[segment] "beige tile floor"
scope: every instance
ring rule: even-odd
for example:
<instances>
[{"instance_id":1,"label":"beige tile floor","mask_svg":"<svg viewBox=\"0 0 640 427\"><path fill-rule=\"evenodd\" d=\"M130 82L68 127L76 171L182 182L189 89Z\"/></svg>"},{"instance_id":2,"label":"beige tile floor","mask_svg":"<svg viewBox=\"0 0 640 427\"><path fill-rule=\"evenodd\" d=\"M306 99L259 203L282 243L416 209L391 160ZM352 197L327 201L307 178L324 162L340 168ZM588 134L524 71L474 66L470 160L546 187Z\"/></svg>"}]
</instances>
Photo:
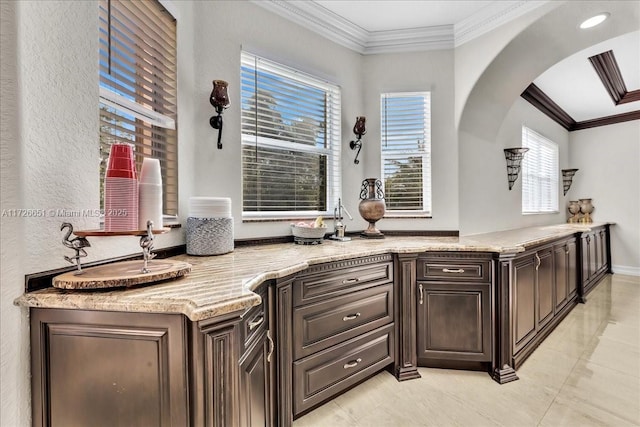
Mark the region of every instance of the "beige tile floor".
<instances>
[{"instance_id":1,"label":"beige tile floor","mask_svg":"<svg viewBox=\"0 0 640 427\"><path fill-rule=\"evenodd\" d=\"M589 296L587 304L578 304L530 357L518 371L519 381L498 386L486 373L424 368L420 368L421 379L399 382L387 372L380 373L353 389L295 421L294 427L319 426L325 427L352 426L578 426L640 426L640 277L608 275Z\"/></svg>"}]
</instances>

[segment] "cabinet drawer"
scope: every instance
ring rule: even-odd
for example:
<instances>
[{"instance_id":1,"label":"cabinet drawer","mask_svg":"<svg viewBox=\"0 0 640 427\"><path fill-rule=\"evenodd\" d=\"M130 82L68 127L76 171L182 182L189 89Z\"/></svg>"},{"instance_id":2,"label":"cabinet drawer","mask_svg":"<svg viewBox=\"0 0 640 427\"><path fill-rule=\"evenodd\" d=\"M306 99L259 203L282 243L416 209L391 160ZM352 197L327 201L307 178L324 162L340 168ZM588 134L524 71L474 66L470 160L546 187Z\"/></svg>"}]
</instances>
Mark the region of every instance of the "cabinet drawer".
<instances>
[{"instance_id":1,"label":"cabinet drawer","mask_svg":"<svg viewBox=\"0 0 640 427\"><path fill-rule=\"evenodd\" d=\"M294 360L304 357L361 334L387 324L393 322L393 284L386 284L311 304L301 307L295 308L293 314L293 326Z\"/></svg>"},{"instance_id":2,"label":"cabinet drawer","mask_svg":"<svg viewBox=\"0 0 640 427\"><path fill-rule=\"evenodd\" d=\"M427 257L423 258L419 258L417 262L417 280L442 281L460 281L487 282L491 280L491 260L485 260L464 259L444 258L434 258Z\"/></svg>"},{"instance_id":3,"label":"cabinet drawer","mask_svg":"<svg viewBox=\"0 0 640 427\"><path fill-rule=\"evenodd\" d=\"M382 262L374 264L357 265L352 267L335 269L331 271L314 273L307 276L300 276L294 281L293 288L293 305L295 307L359 290L393 281L393 266L392 262Z\"/></svg>"},{"instance_id":4,"label":"cabinet drawer","mask_svg":"<svg viewBox=\"0 0 640 427\"><path fill-rule=\"evenodd\" d=\"M264 331L268 328L268 314L265 308L266 294L266 289L257 292L262 299L262 303L247 310L242 316L242 321L240 326L241 342L243 345L242 352L246 351L261 334Z\"/></svg>"},{"instance_id":5,"label":"cabinet drawer","mask_svg":"<svg viewBox=\"0 0 640 427\"><path fill-rule=\"evenodd\" d=\"M383 368L394 361L394 344L393 323L365 334L293 363L293 375L294 417L306 411L354 385Z\"/></svg>"}]
</instances>

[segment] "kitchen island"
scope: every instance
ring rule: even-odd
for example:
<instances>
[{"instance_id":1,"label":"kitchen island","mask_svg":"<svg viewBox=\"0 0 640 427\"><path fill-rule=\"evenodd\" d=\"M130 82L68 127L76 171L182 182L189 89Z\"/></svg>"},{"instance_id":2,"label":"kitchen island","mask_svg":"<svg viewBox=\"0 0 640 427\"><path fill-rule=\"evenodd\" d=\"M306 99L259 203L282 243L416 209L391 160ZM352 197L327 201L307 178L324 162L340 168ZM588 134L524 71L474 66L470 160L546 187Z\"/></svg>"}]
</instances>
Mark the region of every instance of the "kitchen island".
<instances>
[{"instance_id":1,"label":"kitchen island","mask_svg":"<svg viewBox=\"0 0 640 427\"><path fill-rule=\"evenodd\" d=\"M232 253L214 257L174 257L194 265L189 276L151 286L105 291L69 291L50 288L22 295L15 304L32 308L33 425L55 425L63 420L89 421L95 416L163 425L288 425L297 417L386 367L400 380L418 378L417 366L437 366L464 369L485 369L501 384L517 379L515 370L610 268L608 223L591 224L565 224L457 237L389 237L379 240L325 241L320 245L271 244L236 248ZM77 404L85 392L68 386L79 380L90 383L104 398ZM131 390L146 389L144 400ZM121 408L121 414L114 414L113 407Z\"/></svg>"}]
</instances>

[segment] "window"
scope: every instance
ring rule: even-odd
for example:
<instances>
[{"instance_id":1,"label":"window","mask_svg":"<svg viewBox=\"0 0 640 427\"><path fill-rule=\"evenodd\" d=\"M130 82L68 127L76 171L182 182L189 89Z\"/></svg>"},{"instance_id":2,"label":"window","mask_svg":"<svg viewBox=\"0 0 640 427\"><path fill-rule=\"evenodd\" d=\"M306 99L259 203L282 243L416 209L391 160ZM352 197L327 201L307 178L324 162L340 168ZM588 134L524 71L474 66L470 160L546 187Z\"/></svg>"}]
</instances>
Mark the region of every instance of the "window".
<instances>
[{"instance_id":1,"label":"window","mask_svg":"<svg viewBox=\"0 0 640 427\"><path fill-rule=\"evenodd\" d=\"M163 203L165 214L177 215L178 196L176 116L176 21L157 0L147 1L130 1L100 0L99 5L99 31L100 119L101 197L107 160L112 142L126 142L134 145L138 170L145 156L160 159L163 183Z\"/></svg>"},{"instance_id":2,"label":"window","mask_svg":"<svg viewBox=\"0 0 640 427\"><path fill-rule=\"evenodd\" d=\"M243 196L243 213L245 217L258 216L271 216L281 218L289 216L332 214L334 205L340 193L340 91L338 87L314 77L245 52L241 55L241 105Z\"/></svg>"},{"instance_id":3,"label":"window","mask_svg":"<svg viewBox=\"0 0 640 427\"><path fill-rule=\"evenodd\" d=\"M522 162L522 177L523 181L522 200L522 210L523 214L558 212L559 199L558 192L559 183L558 176L558 145L554 142L523 125L522 132L522 146L529 148Z\"/></svg>"},{"instance_id":4,"label":"window","mask_svg":"<svg viewBox=\"0 0 640 427\"><path fill-rule=\"evenodd\" d=\"M415 93L389 93L381 95L381 133L382 173L384 184L387 211L393 214L431 214L431 143L430 120L430 92L417 92Z\"/></svg>"}]
</instances>

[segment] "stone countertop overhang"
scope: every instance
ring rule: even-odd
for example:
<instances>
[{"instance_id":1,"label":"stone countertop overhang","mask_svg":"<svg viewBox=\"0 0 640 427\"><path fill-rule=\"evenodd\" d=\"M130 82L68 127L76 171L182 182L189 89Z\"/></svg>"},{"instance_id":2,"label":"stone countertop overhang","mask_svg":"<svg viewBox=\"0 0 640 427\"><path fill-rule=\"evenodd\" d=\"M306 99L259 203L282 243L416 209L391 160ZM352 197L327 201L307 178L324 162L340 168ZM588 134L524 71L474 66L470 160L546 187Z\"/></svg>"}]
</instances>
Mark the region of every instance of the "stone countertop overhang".
<instances>
[{"instance_id":1,"label":"stone countertop overhang","mask_svg":"<svg viewBox=\"0 0 640 427\"><path fill-rule=\"evenodd\" d=\"M429 251L464 251L502 253L519 253L530 247L610 223L592 223L588 224L565 224L526 228L456 237L431 237L415 236L389 237L371 240L356 238L347 242L324 240L321 245L297 245L292 243L272 244L239 247L229 254L206 257L182 255L172 258L193 264L191 273L181 278L147 286L104 290L65 290L50 288L24 294L13 302L19 306L46 308L184 314L192 321L199 321L246 309L261 302L260 297L252 291L264 281L285 277L304 270L311 265L354 258L390 253L419 253Z\"/></svg>"}]
</instances>

